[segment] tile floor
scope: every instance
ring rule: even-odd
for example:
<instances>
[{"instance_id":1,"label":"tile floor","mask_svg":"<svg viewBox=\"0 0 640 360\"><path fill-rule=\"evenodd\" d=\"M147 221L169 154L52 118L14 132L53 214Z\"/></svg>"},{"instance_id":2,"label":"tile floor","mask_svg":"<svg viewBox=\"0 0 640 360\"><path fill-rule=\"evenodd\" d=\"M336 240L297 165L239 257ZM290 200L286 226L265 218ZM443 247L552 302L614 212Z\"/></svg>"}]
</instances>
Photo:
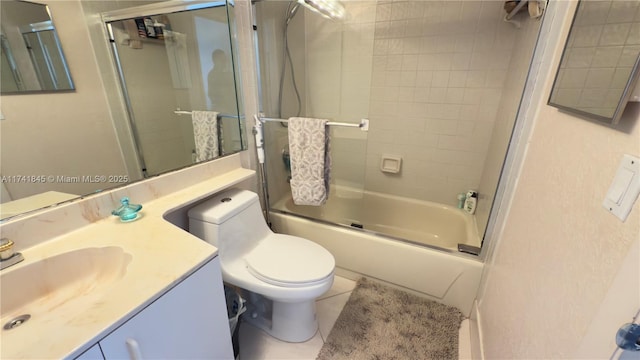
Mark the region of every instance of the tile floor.
<instances>
[{"instance_id":1,"label":"tile floor","mask_svg":"<svg viewBox=\"0 0 640 360\"><path fill-rule=\"evenodd\" d=\"M268 335L261 330L246 323L242 323L239 332L240 360L311 360L315 359L335 322L354 289L356 282L339 276L335 276L332 288L316 301L316 310L319 326L319 330L313 338L303 343L289 343L278 340Z\"/></svg>"},{"instance_id":2,"label":"tile floor","mask_svg":"<svg viewBox=\"0 0 640 360\"><path fill-rule=\"evenodd\" d=\"M317 300L316 307L319 330L313 338L303 343L289 343L278 340L268 335L263 331L244 322L240 324L239 334L240 354L240 360L314 360L322 347L339 315L349 298L357 282L336 275L332 288L325 294ZM467 359L471 357L467 353L465 343L463 332L465 327L468 338L468 325L464 325L469 321L465 320L462 325L460 338L461 346L460 359Z\"/></svg>"}]
</instances>

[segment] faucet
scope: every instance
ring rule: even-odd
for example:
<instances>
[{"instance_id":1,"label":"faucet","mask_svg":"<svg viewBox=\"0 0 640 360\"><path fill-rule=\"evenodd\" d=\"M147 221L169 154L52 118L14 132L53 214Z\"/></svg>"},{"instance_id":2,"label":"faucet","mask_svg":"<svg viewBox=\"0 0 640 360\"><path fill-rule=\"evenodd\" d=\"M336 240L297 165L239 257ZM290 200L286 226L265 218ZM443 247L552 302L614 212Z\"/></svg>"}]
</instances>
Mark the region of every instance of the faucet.
<instances>
[{"instance_id":1,"label":"faucet","mask_svg":"<svg viewBox=\"0 0 640 360\"><path fill-rule=\"evenodd\" d=\"M21 253L14 253L13 247L15 242L6 238L2 238L0 241L0 270L1 270L16 264L24 260L24 258Z\"/></svg>"}]
</instances>

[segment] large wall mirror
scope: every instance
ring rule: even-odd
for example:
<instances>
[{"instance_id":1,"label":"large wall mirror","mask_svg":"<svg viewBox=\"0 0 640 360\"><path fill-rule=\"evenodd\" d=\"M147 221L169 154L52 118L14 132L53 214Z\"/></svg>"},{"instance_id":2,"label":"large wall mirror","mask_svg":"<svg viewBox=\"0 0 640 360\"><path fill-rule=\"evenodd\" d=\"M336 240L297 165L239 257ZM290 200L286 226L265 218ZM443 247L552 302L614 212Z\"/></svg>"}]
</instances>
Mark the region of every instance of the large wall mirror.
<instances>
[{"instance_id":1,"label":"large wall mirror","mask_svg":"<svg viewBox=\"0 0 640 360\"><path fill-rule=\"evenodd\" d=\"M73 90L74 86L68 64L65 58L60 41L46 5L22 1L4 0L0 3L1 9L0 13L1 27L0 31L1 53L0 92L4 94L11 94L44 91L58 91Z\"/></svg>"},{"instance_id":2,"label":"large wall mirror","mask_svg":"<svg viewBox=\"0 0 640 360\"><path fill-rule=\"evenodd\" d=\"M579 2L548 103L563 110L603 122L611 124L617 123L637 82L640 57L640 1L612 0L605 1L585 0Z\"/></svg>"},{"instance_id":3,"label":"large wall mirror","mask_svg":"<svg viewBox=\"0 0 640 360\"><path fill-rule=\"evenodd\" d=\"M237 46L232 44L228 9L226 1L204 3L195 8L188 8L180 3L169 8L163 3L104 13L103 17L109 34L112 52L118 71L131 122L131 131L139 153L138 159L144 176L150 176L197 162L208 160L241 150L243 145L241 134L236 86L237 72L233 59L237 59ZM199 112L203 118L196 121L194 112Z\"/></svg>"},{"instance_id":4,"label":"large wall mirror","mask_svg":"<svg viewBox=\"0 0 640 360\"><path fill-rule=\"evenodd\" d=\"M224 1L117 1L74 0L49 4L50 11L61 20L58 29L61 44L68 50L69 61L77 70L76 91L69 93L40 93L28 96L2 96L2 113L6 119L0 121L1 190L0 221L28 212L234 153L246 149L241 98L239 88L237 45L235 41L234 4ZM192 112L205 115L199 126ZM1 1L3 12L8 1Z\"/></svg>"}]
</instances>

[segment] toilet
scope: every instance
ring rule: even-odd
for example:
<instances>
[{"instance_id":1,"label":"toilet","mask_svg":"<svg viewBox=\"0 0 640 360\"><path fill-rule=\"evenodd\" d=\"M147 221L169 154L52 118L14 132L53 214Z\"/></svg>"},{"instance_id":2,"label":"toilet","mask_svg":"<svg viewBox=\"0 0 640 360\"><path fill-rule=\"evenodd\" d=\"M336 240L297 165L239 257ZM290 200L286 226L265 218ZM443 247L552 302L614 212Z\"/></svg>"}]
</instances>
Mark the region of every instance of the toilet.
<instances>
[{"instance_id":1,"label":"toilet","mask_svg":"<svg viewBox=\"0 0 640 360\"><path fill-rule=\"evenodd\" d=\"M219 248L219 255L224 283L242 288L247 299L247 310L243 316L244 320L266 332L277 339L289 342L303 342L313 337L318 329L315 308L315 300L331 288L334 279L335 259L328 251L318 244L305 239L293 236L273 233L265 222L260 205L258 195L250 191L235 189L231 189L215 196L189 210L189 232Z\"/></svg>"}]
</instances>

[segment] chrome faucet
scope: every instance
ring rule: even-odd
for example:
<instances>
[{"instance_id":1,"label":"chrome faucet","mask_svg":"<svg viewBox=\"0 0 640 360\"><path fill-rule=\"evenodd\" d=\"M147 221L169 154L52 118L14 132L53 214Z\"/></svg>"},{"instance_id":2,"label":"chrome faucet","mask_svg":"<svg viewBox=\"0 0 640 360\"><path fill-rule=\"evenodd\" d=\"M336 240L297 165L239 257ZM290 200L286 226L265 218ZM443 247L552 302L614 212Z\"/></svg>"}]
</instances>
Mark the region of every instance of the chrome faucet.
<instances>
[{"instance_id":1,"label":"chrome faucet","mask_svg":"<svg viewBox=\"0 0 640 360\"><path fill-rule=\"evenodd\" d=\"M16 264L24 260L24 258L21 253L15 253L13 249L14 242L6 238L2 238L0 241L0 270L1 270Z\"/></svg>"}]
</instances>

